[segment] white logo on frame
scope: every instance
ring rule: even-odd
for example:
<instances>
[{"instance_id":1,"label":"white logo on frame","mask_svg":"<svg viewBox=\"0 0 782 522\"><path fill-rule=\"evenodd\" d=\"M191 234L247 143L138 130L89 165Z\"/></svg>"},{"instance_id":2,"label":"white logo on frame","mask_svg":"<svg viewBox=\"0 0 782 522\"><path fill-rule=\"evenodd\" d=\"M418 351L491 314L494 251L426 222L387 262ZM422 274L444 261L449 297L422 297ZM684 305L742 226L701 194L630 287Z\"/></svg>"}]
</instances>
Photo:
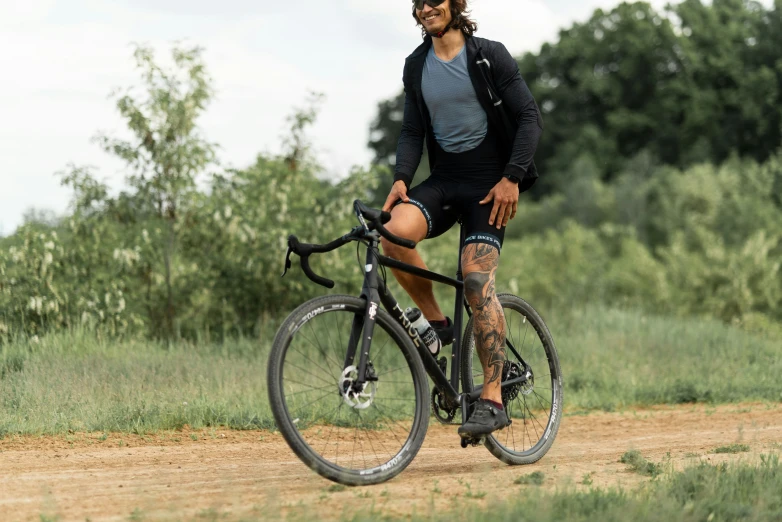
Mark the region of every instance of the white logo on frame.
<instances>
[{"instance_id":1,"label":"white logo on frame","mask_svg":"<svg viewBox=\"0 0 782 522\"><path fill-rule=\"evenodd\" d=\"M371 320L374 320L375 318L378 306L376 303L372 302L370 304L369 312L369 316Z\"/></svg>"}]
</instances>

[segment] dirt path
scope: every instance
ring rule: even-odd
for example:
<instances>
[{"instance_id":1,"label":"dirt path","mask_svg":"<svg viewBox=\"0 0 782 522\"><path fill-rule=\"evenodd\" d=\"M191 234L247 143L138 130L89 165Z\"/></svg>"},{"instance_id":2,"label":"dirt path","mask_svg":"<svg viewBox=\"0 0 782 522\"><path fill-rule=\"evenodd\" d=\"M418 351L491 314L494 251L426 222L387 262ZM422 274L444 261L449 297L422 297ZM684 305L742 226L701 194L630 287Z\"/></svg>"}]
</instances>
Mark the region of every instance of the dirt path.
<instances>
[{"instance_id":1,"label":"dirt path","mask_svg":"<svg viewBox=\"0 0 782 522\"><path fill-rule=\"evenodd\" d=\"M149 437L90 434L75 434L63 437L19 437L0 440L0 519L5 520L101 520L221 520L241 517L278 519L281 513L298 515L304 518L335 519L361 508L399 514L426 513L433 507L446 508L458 503L482 503L496 496L507 498L522 494L525 487L512 482L521 475L540 470L545 476L544 487L588 487L580 483L588 473L593 486L633 486L646 479L625 469L617 460L628 449L638 449L654 463L669 460L675 468L700 459L715 462L758 459L760 454L782 450L782 405L746 405L697 406L565 416L555 445L544 460L532 466L511 468L501 463L482 448L461 449L454 429L432 424L424 446L410 467L392 482L367 488L340 490L311 472L295 458L279 435L266 432L191 431L164 433ZM735 455L711 454L715 448L739 442L749 445L752 451Z\"/></svg>"}]
</instances>

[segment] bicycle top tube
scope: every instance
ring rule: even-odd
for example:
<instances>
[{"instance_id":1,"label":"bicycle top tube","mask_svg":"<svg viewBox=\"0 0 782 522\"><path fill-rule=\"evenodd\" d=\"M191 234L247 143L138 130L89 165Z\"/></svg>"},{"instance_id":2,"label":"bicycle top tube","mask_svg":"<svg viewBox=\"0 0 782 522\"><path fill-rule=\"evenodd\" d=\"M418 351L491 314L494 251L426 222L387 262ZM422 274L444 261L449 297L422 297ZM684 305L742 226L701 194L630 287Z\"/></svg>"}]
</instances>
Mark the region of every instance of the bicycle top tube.
<instances>
[{"instance_id":1,"label":"bicycle top tube","mask_svg":"<svg viewBox=\"0 0 782 522\"><path fill-rule=\"evenodd\" d=\"M316 283L332 289L335 285L333 280L317 275L312 269L309 263L309 257L314 253L326 253L337 249L352 241L361 241L367 239L377 241L377 234L398 245L411 249L415 247L415 242L393 235L384 226L391 218L390 213L366 207L360 200L355 200L354 205L355 213L361 224L353 229L347 234L324 245L303 243L294 235L288 236L288 248L285 259L283 277L292 266L290 256L293 252L299 256L302 269L309 279ZM377 260L382 265L408 272L423 278L449 285L460 289L463 285L462 281L448 277L426 270L380 255Z\"/></svg>"}]
</instances>

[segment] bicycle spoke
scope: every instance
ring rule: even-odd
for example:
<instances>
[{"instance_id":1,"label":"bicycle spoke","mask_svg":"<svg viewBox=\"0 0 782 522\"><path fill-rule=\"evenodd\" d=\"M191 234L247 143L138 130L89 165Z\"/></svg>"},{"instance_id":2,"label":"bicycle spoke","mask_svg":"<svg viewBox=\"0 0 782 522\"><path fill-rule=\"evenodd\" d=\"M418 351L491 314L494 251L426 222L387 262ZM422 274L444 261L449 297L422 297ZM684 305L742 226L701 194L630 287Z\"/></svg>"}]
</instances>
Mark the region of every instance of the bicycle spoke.
<instances>
[{"instance_id":1,"label":"bicycle spoke","mask_svg":"<svg viewBox=\"0 0 782 522\"><path fill-rule=\"evenodd\" d=\"M309 389L296 392L288 394L286 394L286 397L290 397L302 394L303 393L308 393L315 392L326 389L327 388L332 386L334 385L328 385L322 387ZM305 385L302 383L298 383L296 384L300 384ZM297 381L292 381L295 382Z\"/></svg>"},{"instance_id":2,"label":"bicycle spoke","mask_svg":"<svg viewBox=\"0 0 782 522\"><path fill-rule=\"evenodd\" d=\"M544 430L544 428L540 422L535 416L527 405L526 400L525 398L524 403L524 405L533 421L542 429L540 430ZM537 427L536 429L534 424L533 423L533 428L535 428L537 438L540 439L540 435L537 431Z\"/></svg>"},{"instance_id":3,"label":"bicycle spoke","mask_svg":"<svg viewBox=\"0 0 782 522\"><path fill-rule=\"evenodd\" d=\"M319 304L308 311L307 326L290 333L283 356L279 383L286 414L301 445L298 451L308 452L314 461L327 463L350 474L378 468L395 460L419 427L421 385L427 381L418 382L415 357L401 341L407 341L389 329L389 323L378 320L375 324L371 348L371 363L378 380L368 381L360 388L354 384L359 380L358 372L344 373L344 356L347 352L347 334L352 332L352 327L361 305L357 303L325 313L312 313ZM357 357L352 366L360 365ZM360 381L371 375L365 374Z\"/></svg>"},{"instance_id":4,"label":"bicycle spoke","mask_svg":"<svg viewBox=\"0 0 782 522\"><path fill-rule=\"evenodd\" d=\"M509 419L512 419L512 400L508 405L508 410L507 414ZM511 423L510 429L507 430L506 435L505 445L507 446L508 437L509 433L512 433L512 429L513 425ZM514 450L515 448L515 441L514 443Z\"/></svg>"},{"instance_id":5,"label":"bicycle spoke","mask_svg":"<svg viewBox=\"0 0 782 522\"><path fill-rule=\"evenodd\" d=\"M306 340L322 354L328 363L330 362L328 355L325 350L321 347L319 343L317 345L310 340L302 331L301 333L302 337ZM310 321L309 324L314 336L317 338L317 334L314 330ZM326 370L322 367L318 366L329 374L332 370ZM298 352L301 353L306 359L306 355L302 352ZM318 364L309 359L313 364ZM336 372L341 374L341 371Z\"/></svg>"},{"instance_id":6,"label":"bicycle spoke","mask_svg":"<svg viewBox=\"0 0 782 522\"><path fill-rule=\"evenodd\" d=\"M492 444L513 459L531 456L540 451L544 442L542 438L554 420L551 414L552 409L559 398L556 394L557 378L555 371L556 359L552 359L546 340L544 329L540 328L539 319L534 315L524 312L526 304L511 296L501 296L506 328L507 361L513 364L522 365L522 361L532 369L534 377L533 383L520 384L514 391L514 387L503 388L503 392L514 393L515 397L506 403L506 411L508 418L515 421L508 426L504 436L497 434L490 438ZM482 384L484 376L474 337L467 335L465 345L466 361L470 361L471 368L467 375L469 386L465 383L465 390L473 391ZM546 373L536 373L533 368L537 368ZM522 459L514 462L527 463ZM558 426L559 419L555 419Z\"/></svg>"},{"instance_id":7,"label":"bicycle spoke","mask_svg":"<svg viewBox=\"0 0 782 522\"><path fill-rule=\"evenodd\" d=\"M289 362L290 365L302 371L306 375L308 374L308 370ZM315 375L312 376L317 378L321 381L327 384L331 384L330 382L319 376Z\"/></svg>"},{"instance_id":8,"label":"bicycle spoke","mask_svg":"<svg viewBox=\"0 0 782 522\"><path fill-rule=\"evenodd\" d=\"M390 374L403 369L408 368L408 366L406 365L392 370L378 374L377 377L380 378L381 376Z\"/></svg>"},{"instance_id":9,"label":"bicycle spoke","mask_svg":"<svg viewBox=\"0 0 782 522\"><path fill-rule=\"evenodd\" d=\"M362 428L366 436L368 442L373 453L375 457L375 461L380 464L382 464L372 443L370 435L371 431L362 426Z\"/></svg>"},{"instance_id":10,"label":"bicycle spoke","mask_svg":"<svg viewBox=\"0 0 782 522\"><path fill-rule=\"evenodd\" d=\"M305 405L297 409L296 412L301 412L302 409L308 406L311 406L319 402L333 393L329 392L320 397L320 398ZM296 415L292 415L292 417L296 417Z\"/></svg>"},{"instance_id":11,"label":"bicycle spoke","mask_svg":"<svg viewBox=\"0 0 782 522\"><path fill-rule=\"evenodd\" d=\"M391 418L387 416L383 417L387 419L398 426L400 426L398 422ZM395 437L400 444L402 444L402 440L401 442L396 435L393 430L391 430L391 434ZM374 404L374 407L380 411L380 407L376 404ZM381 410L381 415L383 415L382 411Z\"/></svg>"},{"instance_id":12,"label":"bicycle spoke","mask_svg":"<svg viewBox=\"0 0 782 522\"><path fill-rule=\"evenodd\" d=\"M328 340L328 345L331 349L330 352L334 354L334 345L331 340L331 336L327 327L326 329L326 333ZM327 354L324 350L324 356L325 354L327 363L330 363L331 359L328 356L328 352ZM338 363L336 365L338 369L339 373L341 373L340 367ZM336 318L336 314L335 313L331 314ZM331 364L329 364L329 368L331 369ZM336 358L336 353L335 356Z\"/></svg>"},{"instance_id":13,"label":"bicycle spoke","mask_svg":"<svg viewBox=\"0 0 782 522\"><path fill-rule=\"evenodd\" d=\"M301 352L297 350L293 350L293 351L297 351L299 353L309 362L320 369L327 375L332 374L332 371L328 370L327 370L315 362L313 361L302 352ZM338 375L342 372L336 372L335 375Z\"/></svg>"},{"instance_id":14,"label":"bicycle spoke","mask_svg":"<svg viewBox=\"0 0 782 522\"><path fill-rule=\"evenodd\" d=\"M386 352L383 351L388 342L389 338L386 338L386 340L383 345L380 346L375 353L379 354L375 360L372 363L379 366L383 357L384 356Z\"/></svg>"}]
</instances>

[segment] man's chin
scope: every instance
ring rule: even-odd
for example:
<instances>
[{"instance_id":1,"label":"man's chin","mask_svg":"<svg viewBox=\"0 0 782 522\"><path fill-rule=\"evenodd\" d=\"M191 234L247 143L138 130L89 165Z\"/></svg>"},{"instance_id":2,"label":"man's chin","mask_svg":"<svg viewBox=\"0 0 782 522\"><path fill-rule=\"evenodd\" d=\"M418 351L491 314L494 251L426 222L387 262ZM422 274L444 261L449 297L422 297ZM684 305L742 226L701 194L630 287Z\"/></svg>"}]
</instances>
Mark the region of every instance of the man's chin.
<instances>
[{"instance_id":1,"label":"man's chin","mask_svg":"<svg viewBox=\"0 0 782 522\"><path fill-rule=\"evenodd\" d=\"M437 34L445 30L447 26L447 24L439 24L436 26L434 26L426 29L429 34Z\"/></svg>"}]
</instances>

